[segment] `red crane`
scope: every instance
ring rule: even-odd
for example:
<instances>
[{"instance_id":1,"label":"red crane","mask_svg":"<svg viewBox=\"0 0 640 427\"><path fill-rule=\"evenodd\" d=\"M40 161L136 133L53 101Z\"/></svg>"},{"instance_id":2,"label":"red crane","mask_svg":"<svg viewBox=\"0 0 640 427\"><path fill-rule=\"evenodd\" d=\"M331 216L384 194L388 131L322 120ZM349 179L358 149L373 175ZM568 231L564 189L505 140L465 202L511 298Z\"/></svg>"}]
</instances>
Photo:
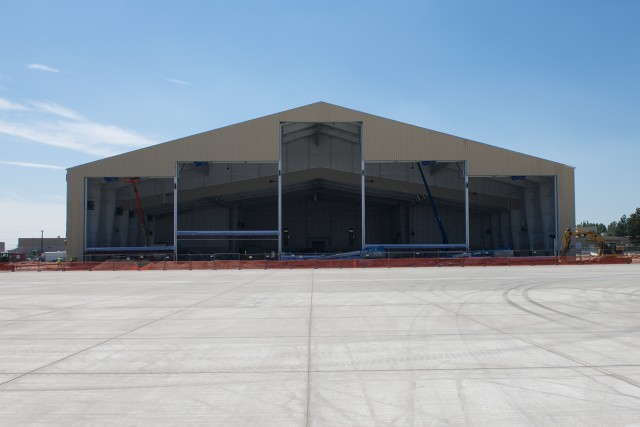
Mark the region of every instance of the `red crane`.
<instances>
[{"instance_id":1,"label":"red crane","mask_svg":"<svg viewBox=\"0 0 640 427\"><path fill-rule=\"evenodd\" d=\"M139 219L143 230L144 242L145 247L149 246L148 237L148 231L147 226L142 209L139 192L136 184L141 182L139 177L135 177L133 178L124 178L123 182L131 183L134 191L136 200Z\"/></svg>"}]
</instances>

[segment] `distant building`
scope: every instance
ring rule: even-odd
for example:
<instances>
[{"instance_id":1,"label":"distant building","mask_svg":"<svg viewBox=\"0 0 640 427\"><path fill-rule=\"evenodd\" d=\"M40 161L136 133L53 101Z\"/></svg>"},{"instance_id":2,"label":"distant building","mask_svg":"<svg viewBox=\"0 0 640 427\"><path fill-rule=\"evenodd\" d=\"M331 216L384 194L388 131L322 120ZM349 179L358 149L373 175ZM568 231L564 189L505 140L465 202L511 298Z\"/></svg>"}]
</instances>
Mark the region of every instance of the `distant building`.
<instances>
[{"instance_id":1,"label":"distant building","mask_svg":"<svg viewBox=\"0 0 640 427\"><path fill-rule=\"evenodd\" d=\"M5 250L5 242L0 242L0 252L4 252Z\"/></svg>"},{"instance_id":2,"label":"distant building","mask_svg":"<svg viewBox=\"0 0 640 427\"><path fill-rule=\"evenodd\" d=\"M42 252L65 251L66 249L66 238L62 237L55 238L18 238L18 247L10 252L23 253L28 256L33 253L41 254L40 253L42 249Z\"/></svg>"}]
</instances>

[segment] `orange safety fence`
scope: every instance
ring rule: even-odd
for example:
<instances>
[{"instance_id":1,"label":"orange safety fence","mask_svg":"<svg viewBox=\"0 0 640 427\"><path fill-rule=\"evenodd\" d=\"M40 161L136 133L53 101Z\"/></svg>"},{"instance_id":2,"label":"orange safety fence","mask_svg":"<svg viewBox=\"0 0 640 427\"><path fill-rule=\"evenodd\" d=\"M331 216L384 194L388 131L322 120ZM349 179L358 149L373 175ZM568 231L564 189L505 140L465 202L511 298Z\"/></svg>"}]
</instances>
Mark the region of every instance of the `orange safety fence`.
<instances>
[{"instance_id":1,"label":"orange safety fence","mask_svg":"<svg viewBox=\"0 0 640 427\"><path fill-rule=\"evenodd\" d=\"M160 270L187 270L272 269L365 268L420 267L451 267L522 266L567 265L600 264L627 264L638 262L638 258L627 256L582 257L572 256L557 257L553 256L531 256L529 257L465 257L443 258L375 258L332 260L313 259L299 260L217 260L204 261L186 260L175 261L171 260L127 259L112 259L103 261L65 262L36 262L0 263L0 271L137 271Z\"/></svg>"}]
</instances>

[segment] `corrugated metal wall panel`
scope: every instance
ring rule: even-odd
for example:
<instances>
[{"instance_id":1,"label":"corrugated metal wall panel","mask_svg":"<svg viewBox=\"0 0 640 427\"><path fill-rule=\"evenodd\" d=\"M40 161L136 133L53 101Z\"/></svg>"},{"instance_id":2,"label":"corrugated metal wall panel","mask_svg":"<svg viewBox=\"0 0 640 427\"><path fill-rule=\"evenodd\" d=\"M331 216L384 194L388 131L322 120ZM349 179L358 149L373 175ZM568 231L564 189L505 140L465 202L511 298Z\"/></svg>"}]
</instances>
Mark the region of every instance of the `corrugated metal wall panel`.
<instances>
[{"instance_id":1,"label":"corrugated metal wall panel","mask_svg":"<svg viewBox=\"0 0 640 427\"><path fill-rule=\"evenodd\" d=\"M112 157L71 169L83 172L84 176L173 176L176 161L277 161L279 154L279 129L278 124L264 118L254 121L228 127L176 140L166 143Z\"/></svg>"},{"instance_id":2,"label":"corrugated metal wall panel","mask_svg":"<svg viewBox=\"0 0 640 427\"><path fill-rule=\"evenodd\" d=\"M558 200L559 222L561 229L574 225L574 185L573 168L560 164L442 133L325 103L316 103L180 139L71 168L68 173L68 243L70 253L79 256L82 252L84 225L84 177L127 176L170 177L174 175L175 161L277 161L279 157L280 122L362 122L364 135L364 160L371 161L468 160L468 171L470 176L547 175L558 177Z\"/></svg>"},{"instance_id":3,"label":"corrugated metal wall panel","mask_svg":"<svg viewBox=\"0 0 640 427\"><path fill-rule=\"evenodd\" d=\"M67 225L66 229L67 233L67 252L68 256L78 257L82 255L84 243L84 178L81 173L70 170L67 173Z\"/></svg>"}]
</instances>

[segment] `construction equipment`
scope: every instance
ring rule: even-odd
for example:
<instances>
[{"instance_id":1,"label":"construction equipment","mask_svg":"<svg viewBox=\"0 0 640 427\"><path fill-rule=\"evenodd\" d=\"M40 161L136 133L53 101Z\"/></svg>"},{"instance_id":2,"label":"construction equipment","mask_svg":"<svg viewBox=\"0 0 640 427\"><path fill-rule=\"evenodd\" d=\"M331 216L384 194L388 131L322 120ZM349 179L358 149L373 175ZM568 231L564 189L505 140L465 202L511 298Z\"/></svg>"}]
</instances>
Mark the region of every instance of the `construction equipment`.
<instances>
[{"instance_id":1,"label":"construction equipment","mask_svg":"<svg viewBox=\"0 0 640 427\"><path fill-rule=\"evenodd\" d=\"M25 260L26 259L24 254L22 253L9 252L5 251L0 253L0 262L20 262Z\"/></svg>"},{"instance_id":2,"label":"construction equipment","mask_svg":"<svg viewBox=\"0 0 640 427\"><path fill-rule=\"evenodd\" d=\"M442 238L443 244L450 244L442 221L436 204L431 192L425 176L421 166L421 162L417 162L416 164L426 190L431 206L439 228ZM422 163L426 166L433 164L433 162L423 161Z\"/></svg>"},{"instance_id":3,"label":"construction equipment","mask_svg":"<svg viewBox=\"0 0 640 427\"><path fill-rule=\"evenodd\" d=\"M597 256L612 255L622 255L624 251L620 248L618 248L615 242L606 242L604 238L601 235L594 231L577 228L572 229L567 227L563 236L562 243L562 247L560 253L561 256L565 256L569 250L571 245L571 241L573 237L595 240L598 246L598 251Z\"/></svg>"},{"instance_id":4,"label":"construction equipment","mask_svg":"<svg viewBox=\"0 0 640 427\"><path fill-rule=\"evenodd\" d=\"M140 223L142 227L144 240L144 245L145 247L149 246L149 235L147 225L144 216L141 204L140 197L136 184L141 182L139 176L134 178L125 178L123 182L131 183L134 191L136 200L139 219Z\"/></svg>"}]
</instances>

